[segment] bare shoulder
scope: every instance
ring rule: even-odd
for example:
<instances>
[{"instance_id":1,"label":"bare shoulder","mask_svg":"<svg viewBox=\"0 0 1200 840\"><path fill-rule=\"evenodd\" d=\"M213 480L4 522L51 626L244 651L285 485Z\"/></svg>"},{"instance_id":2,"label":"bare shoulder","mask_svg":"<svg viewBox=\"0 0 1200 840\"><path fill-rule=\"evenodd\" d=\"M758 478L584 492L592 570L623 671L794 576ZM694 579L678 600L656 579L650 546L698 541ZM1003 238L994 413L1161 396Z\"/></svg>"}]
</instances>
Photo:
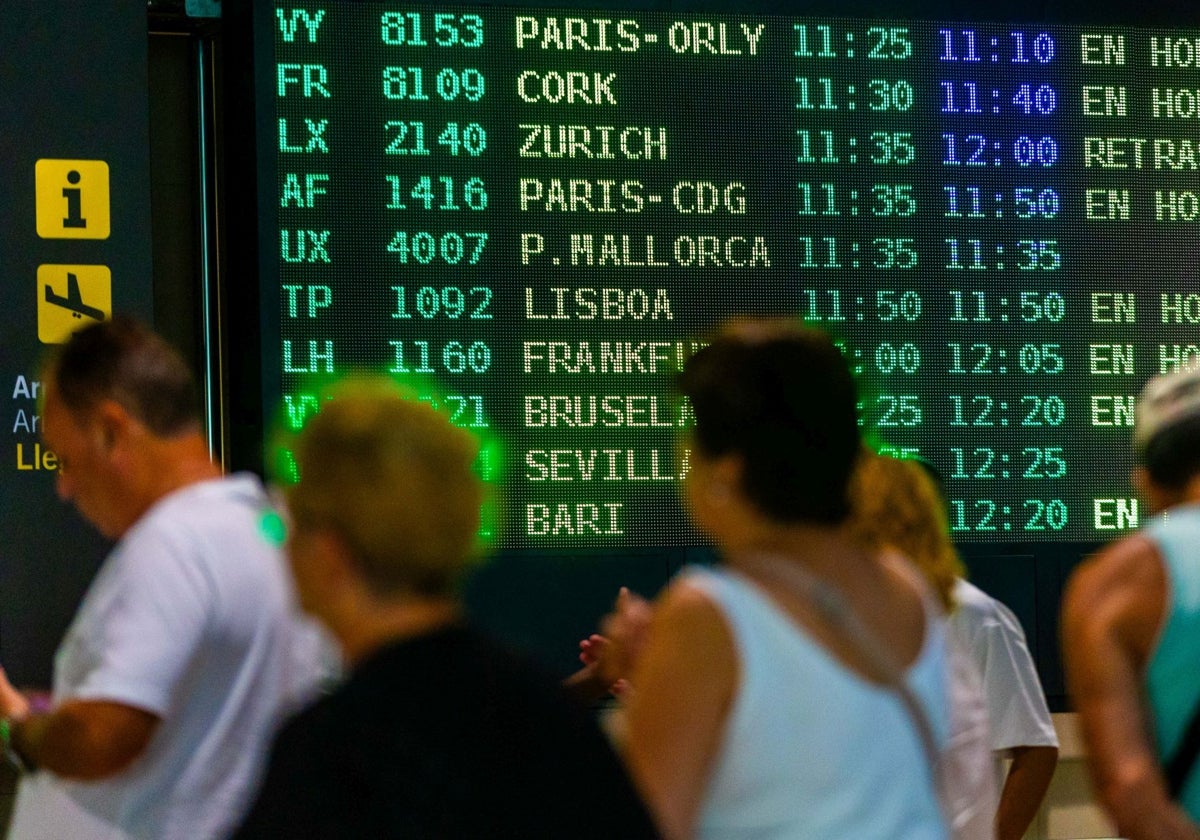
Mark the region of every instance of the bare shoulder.
<instances>
[{"instance_id":1,"label":"bare shoulder","mask_svg":"<svg viewBox=\"0 0 1200 840\"><path fill-rule=\"evenodd\" d=\"M728 705L737 680L738 662L733 635L722 612L700 587L690 584L685 580L676 580L660 595L649 626L645 646L635 665L631 681L636 688L629 706L631 727L635 727L656 708L665 707L673 715L686 708L695 716L704 710L706 720L719 721Z\"/></svg>"},{"instance_id":2,"label":"bare shoulder","mask_svg":"<svg viewBox=\"0 0 1200 840\"><path fill-rule=\"evenodd\" d=\"M721 637L729 639L729 630L724 616L719 608L702 588L691 583L686 578L672 582L663 593L655 610L651 625L657 632L676 632L688 635L701 634L706 638Z\"/></svg>"},{"instance_id":3,"label":"bare shoulder","mask_svg":"<svg viewBox=\"0 0 1200 840\"><path fill-rule=\"evenodd\" d=\"M1160 553L1152 540L1139 534L1115 542L1077 567L1069 579L1063 601L1063 628L1068 641L1074 636L1081 642L1098 633L1112 634L1142 653L1148 653L1164 613L1167 594L1167 577Z\"/></svg>"},{"instance_id":4,"label":"bare shoulder","mask_svg":"<svg viewBox=\"0 0 1200 840\"><path fill-rule=\"evenodd\" d=\"M935 610L940 615L940 605L935 606L935 597L930 585L911 562L901 554L889 551L881 554L875 559L879 573L867 597L859 599L855 605L856 611L877 637L885 640L900 662L911 666L920 655L930 630L928 623Z\"/></svg>"},{"instance_id":5,"label":"bare shoulder","mask_svg":"<svg viewBox=\"0 0 1200 840\"><path fill-rule=\"evenodd\" d=\"M1165 586L1166 576L1158 549L1150 539L1139 533L1113 543L1080 564L1071 574L1066 591L1066 600L1084 607L1108 600L1121 600L1159 586Z\"/></svg>"},{"instance_id":6,"label":"bare shoulder","mask_svg":"<svg viewBox=\"0 0 1200 840\"><path fill-rule=\"evenodd\" d=\"M648 628L645 646L634 669L634 684L642 689L647 681L657 684L660 692L672 693L690 684L692 690L723 698L730 694L738 673L738 659L734 634L723 612L703 589L684 578L673 581L659 597Z\"/></svg>"}]
</instances>

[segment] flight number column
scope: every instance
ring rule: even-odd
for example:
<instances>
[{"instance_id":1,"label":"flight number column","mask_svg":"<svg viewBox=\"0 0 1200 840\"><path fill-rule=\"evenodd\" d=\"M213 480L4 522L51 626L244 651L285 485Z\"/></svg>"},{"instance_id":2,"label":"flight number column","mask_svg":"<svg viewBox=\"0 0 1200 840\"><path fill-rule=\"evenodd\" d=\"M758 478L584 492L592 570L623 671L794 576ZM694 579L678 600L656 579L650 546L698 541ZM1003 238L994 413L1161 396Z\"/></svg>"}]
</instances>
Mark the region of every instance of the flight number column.
<instances>
[{"instance_id":1,"label":"flight number column","mask_svg":"<svg viewBox=\"0 0 1200 840\"><path fill-rule=\"evenodd\" d=\"M387 284L379 293L386 299L391 336L380 350L390 375L414 378L423 398L446 410L453 423L472 429L490 429L495 410L483 385L498 360L493 333L497 309L505 304L494 280L497 263L488 223L492 208L486 171L494 150L488 147L495 128L487 117L499 80L489 75L488 50L492 36L483 17L469 12L385 11L378 16L379 63L373 69L382 117L378 131L377 183L368 196L384 221L377 246L385 256Z\"/></svg>"}]
</instances>

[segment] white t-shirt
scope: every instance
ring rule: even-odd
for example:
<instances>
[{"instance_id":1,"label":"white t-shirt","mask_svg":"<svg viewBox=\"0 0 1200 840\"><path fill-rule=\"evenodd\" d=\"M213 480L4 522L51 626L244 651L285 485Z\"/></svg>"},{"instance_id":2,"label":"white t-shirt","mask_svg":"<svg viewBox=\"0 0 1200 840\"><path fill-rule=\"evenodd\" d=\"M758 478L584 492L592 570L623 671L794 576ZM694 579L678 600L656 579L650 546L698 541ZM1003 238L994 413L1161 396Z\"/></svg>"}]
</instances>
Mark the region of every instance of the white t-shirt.
<instances>
[{"instance_id":1,"label":"white t-shirt","mask_svg":"<svg viewBox=\"0 0 1200 840\"><path fill-rule=\"evenodd\" d=\"M298 614L289 575L281 553L263 533L264 517L269 510L262 487L254 476L242 475L190 485L160 500L127 532L103 564L59 648L55 663L53 702L80 699L112 701L151 712L161 719L144 753L125 771L98 782L73 782L43 770L22 778L9 836L13 840L205 840L225 836L242 817L260 777L271 740L282 717L313 696L328 662L324 636Z\"/></svg>"},{"instance_id":2,"label":"white t-shirt","mask_svg":"<svg viewBox=\"0 0 1200 840\"><path fill-rule=\"evenodd\" d=\"M948 617L947 628L950 639L975 662L982 680L983 693L986 701L993 750L999 753L1021 746L1058 746L1057 737L1022 627L1014 614L1004 605L965 580L958 580L953 593L958 606Z\"/></svg>"},{"instance_id":3,"label":"white t-shirt","mask_svg":"<svg viewBox=\"0 0 1200 840\"><path fill-rule=\"evenodd\" d=\"M995 840L995 818L999 804L998 778L987 717L987 709L978 668L966 651L948 633L947 644L951 717L951 736L941 755L940 776L943 786L941 793L944 814L949 821L953 840Z\"/></svg>"}]
</instances>

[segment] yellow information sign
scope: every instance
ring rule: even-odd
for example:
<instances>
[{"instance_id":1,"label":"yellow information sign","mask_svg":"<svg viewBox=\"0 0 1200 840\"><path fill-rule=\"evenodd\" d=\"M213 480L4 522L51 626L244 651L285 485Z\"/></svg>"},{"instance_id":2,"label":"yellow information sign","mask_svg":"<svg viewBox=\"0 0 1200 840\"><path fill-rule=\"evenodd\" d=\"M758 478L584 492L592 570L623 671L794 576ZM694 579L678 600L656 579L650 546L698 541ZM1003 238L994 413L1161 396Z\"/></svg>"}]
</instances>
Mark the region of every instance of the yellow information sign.
<instances>
[{"instance_id":1,"label":"yellow information sign","mask_svg":"<svg viewBox=\"0 0 1200 840\"><path fill-rule=\"evenodd\" d=\"M107 239L110 234L110 196L108 163L102 160L38 159L35 165L35 184L37 233L40 238L55 239Z\"/></svg>"},{"instance_id":2,"label":"yellow information sign","mask_svg":"<svg viewBox=\"0 0 1200 840\"><path fill-rule=\"evenodd\" d=\"M63 344L74 330L85 324L108 319L112 312L112 282L110 269L103 265L62 265L44 264L37 267L38 337L43 344Z\"/></svg>"}]
</instances>

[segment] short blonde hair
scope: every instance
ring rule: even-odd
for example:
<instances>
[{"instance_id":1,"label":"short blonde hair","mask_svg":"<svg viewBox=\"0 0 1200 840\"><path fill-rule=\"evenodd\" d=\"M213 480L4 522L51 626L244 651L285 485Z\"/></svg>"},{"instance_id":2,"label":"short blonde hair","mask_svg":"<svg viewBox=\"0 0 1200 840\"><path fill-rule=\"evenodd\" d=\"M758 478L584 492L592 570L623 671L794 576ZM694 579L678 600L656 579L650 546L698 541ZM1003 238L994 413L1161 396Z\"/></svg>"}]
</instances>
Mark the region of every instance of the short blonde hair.
<instances>
[{"instance_id":1,"label":"short blonde hair","mask_svg":"<svg viewBox=\"0 0 1200 840\"><path fill-rule=\"evenodd\" d=\"M851 483L852 531L862 543L875 548L892 547L907 556L934 588L943 604L949 610L955 606L953 591L957 579L964 575L965 570L950 537L946 509L940 490L922 465L915 461L865 453L859 462Z\"/></svg>"},{"instance_id":2,"label":"short blonde hair","mask_svg":"<svg viewBox=\"0 0 1200 840\"><path fill-rule=\"evenodd\" d=\"M472 469L480 447L469 433L452 425L445 416L384 378L347 380L332 389L320 412L310 419L296 441L295 454L300 480L286 492L289 509L296 527L329 527L346 541L368 586L379 595L405 592L433 596L452 595L469 562L479 553L480 509L484 499L484 484Z\"/></svg>"}]
</instances>

